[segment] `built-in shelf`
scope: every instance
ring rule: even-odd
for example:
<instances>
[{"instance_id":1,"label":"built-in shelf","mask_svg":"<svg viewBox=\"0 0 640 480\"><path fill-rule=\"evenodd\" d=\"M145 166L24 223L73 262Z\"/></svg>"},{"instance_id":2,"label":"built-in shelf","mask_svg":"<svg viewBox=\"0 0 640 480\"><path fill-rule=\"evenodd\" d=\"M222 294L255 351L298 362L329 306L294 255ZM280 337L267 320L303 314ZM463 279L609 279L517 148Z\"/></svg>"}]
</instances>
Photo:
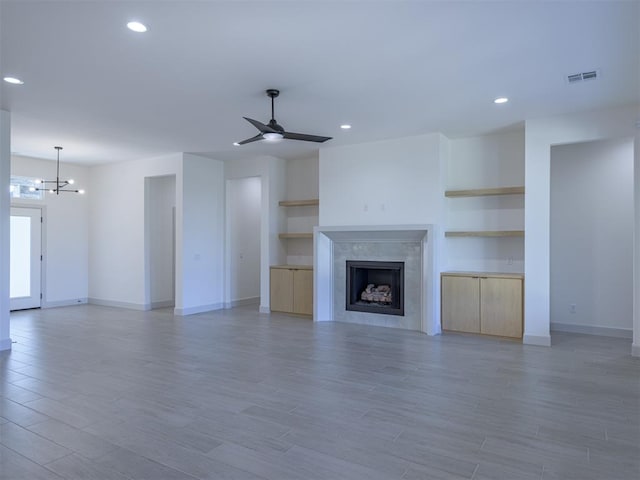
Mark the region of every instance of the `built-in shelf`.
<instances>
[{"instance_id":1,"label":"built-in shelf","mask_svg":"<svg viewBox=\"0 0 640 480\"><path fill-rule=\"evenodd\" d=\"M279 236L280 239L312 239L313 237L313 233L280 233Z\"/></svg>"},{"instance_id":2,"label":"built-in shelf","mask_svg":"<svg viewBox=\"0 0 640 480\"><path fill-rule=\"evenodd\" d=\"M307 206L318 206L319 204L319 199L309 199L307 200L297 200L281 201L280 200L279 205L284 207Z\"/></svg>"},{"instance_id":3,"label":"built-in shelf","mask_svg":"<svg viewBox=\"0 0 640 480\"><path fill-rule=\"evenodd\" d=\"M286 264L282 265L274 265L270 266L270 268L275 269L296 270L313 270L313 266L311 265L291 265Z\"/></svg>"},{"instance_id":4,"label":"built-in shelf","mask_svg":"<svg viewBox=\"0 0 640 480\"><path fill-rule=\"evenodd\" d=\"M524 186L516 186L514 187L506 187L488 188L476 189L454 190L449 190L445 191L445 197L467 197L482 196L505 195L524 194Z\"/></svg>"},{"instance_id":5,"label":"built-in shelf","mask_svg":"<svg viewBox=\"0 0 640 480\"><path fill-rule=\"evenodd\" d=\"M524 237L524 230L507 230L503 231L449 231L445 232L445 237Z\"/></svg>"}]
</instances>

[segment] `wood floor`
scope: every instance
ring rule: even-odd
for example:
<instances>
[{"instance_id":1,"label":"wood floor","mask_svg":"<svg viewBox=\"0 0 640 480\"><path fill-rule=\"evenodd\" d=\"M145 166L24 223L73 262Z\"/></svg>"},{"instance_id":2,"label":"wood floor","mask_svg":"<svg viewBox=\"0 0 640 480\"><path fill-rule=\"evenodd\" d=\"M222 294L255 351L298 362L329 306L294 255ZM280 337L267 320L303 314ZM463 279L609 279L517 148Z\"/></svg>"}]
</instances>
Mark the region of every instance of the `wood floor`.
<instances>
[{"instance_id":1,"label":"wood floor","mask_svg":"<svg viewBox=\"0 0 640 480\"><path fill-rule=\"evenodd\" d=\"M250 307L177 318L168 310L142 312L89 305L13 313L11 319L12 352L0 355L0 479L44 479L318 479L409 480L422 479L578 479L640 479L640 359L631 357L629 340L568 334L554 334L552 348L524 346L516 342L452 334L434 338L412 331L336 323L317 324L287 315L259 315Z\"/></svg>"}]
</instances>

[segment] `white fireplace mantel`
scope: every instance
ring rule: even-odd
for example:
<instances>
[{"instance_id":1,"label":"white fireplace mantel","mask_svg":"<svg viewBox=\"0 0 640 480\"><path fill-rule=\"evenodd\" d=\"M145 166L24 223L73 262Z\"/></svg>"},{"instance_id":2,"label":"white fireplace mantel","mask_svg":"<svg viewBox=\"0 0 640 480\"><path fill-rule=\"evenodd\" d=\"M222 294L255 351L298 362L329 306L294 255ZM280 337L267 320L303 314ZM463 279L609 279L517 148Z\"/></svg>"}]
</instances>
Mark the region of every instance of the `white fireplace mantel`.
<instances>
[{"instance_id":1,"label":"white fireplace mantel","mask_svg":"<svg viewBox=\"0 0 640 480\"><path fill-rule=\"evenodd\" d=\"M336 271L334 271L334 246L338 243L366 244L377 243L417 243L420 248L420 270L421 274L420 297L420 330L430 335L441 334L440 324L439 279L435 261L435 251L436 237L434 225L393 225L389 226L322 226L314 228L314 321L335 321L334 305Z\"/></svg>"}]
</instances>

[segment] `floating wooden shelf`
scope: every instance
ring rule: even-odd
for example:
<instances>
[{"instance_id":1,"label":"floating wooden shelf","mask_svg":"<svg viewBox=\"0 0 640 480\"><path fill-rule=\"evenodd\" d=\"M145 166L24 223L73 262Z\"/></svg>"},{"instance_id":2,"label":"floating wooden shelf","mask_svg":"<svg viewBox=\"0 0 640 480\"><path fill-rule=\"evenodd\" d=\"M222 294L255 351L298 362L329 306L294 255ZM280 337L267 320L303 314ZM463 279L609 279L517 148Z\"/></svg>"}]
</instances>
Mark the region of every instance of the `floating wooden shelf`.
<instances>
[{"instance_id":1,"label":"floating wooden shelf","mask_svg":"<svg viewBox=\"0 0 640 480\"><path fill-rule=\"evenodd\" d=\"M270 268L273 269L297 270L313 270L313 265L291 265L286 264L282 265L271 265Z\"/></svg>"},{"instance_id":2,"label":"floating wooden shelf","mask_svg":"<svg viewBox=\"0 0 640 480\"><path fill-rule=\"evenodd\" d=\"M279 236L280 239L312 239L313 237L313 233L280 233Z\"/></svg>"},{"instance_id":3,"label":"floating wooden shelf","mask_svg":"<svg viewBox=\"0 0 640 480\"><path fill-rule=\"evenodd\" d=\"M508 231L448 231L444 233L446 237L524 237L524 230L510 230Z\"/></svg>"},{"instance_id":4,"label":"floating wooden shelf","mask_svg":"<svg viewBox=\"0 0 640 480\"><path fill-rule=\"evenodd\" d=\"M505 187L489 188L477 189L455 190L451 190L445 191L445 197L463 197L484 196L503 195L524 194L524 186L516 186L514 187Z\"/></svg>"},{"instance_id":5,"label":"floating wooden shelf","mask_svg":"<svg viewBox=\"0 0 640 480\"><path fill-rule=\"evenodd\" d=\"M284 207L307 206L315 206L319 205L319 199L310 199L306 200L299 200L281 201L280 200L279 205Z\"/></svg>"}]
</instances>

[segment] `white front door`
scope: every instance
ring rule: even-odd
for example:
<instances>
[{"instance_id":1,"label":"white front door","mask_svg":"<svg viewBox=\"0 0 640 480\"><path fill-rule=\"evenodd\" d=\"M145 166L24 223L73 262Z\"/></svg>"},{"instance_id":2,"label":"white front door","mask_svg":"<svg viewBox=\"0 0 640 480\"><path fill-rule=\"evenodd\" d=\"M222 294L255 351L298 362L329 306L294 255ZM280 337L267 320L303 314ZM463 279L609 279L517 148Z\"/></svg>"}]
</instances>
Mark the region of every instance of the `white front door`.
<instances>
[{"instance_id":1,"label":"white front door","mask_svg":"<svg viewBox=\"0 0 640 480\"><path fill-rule=\"evenodd\" d=\"M41 210L37 208L24 208L12 207L10 218L10 310L37 308L41 307Z\"/></svg>"}]
</instances>

